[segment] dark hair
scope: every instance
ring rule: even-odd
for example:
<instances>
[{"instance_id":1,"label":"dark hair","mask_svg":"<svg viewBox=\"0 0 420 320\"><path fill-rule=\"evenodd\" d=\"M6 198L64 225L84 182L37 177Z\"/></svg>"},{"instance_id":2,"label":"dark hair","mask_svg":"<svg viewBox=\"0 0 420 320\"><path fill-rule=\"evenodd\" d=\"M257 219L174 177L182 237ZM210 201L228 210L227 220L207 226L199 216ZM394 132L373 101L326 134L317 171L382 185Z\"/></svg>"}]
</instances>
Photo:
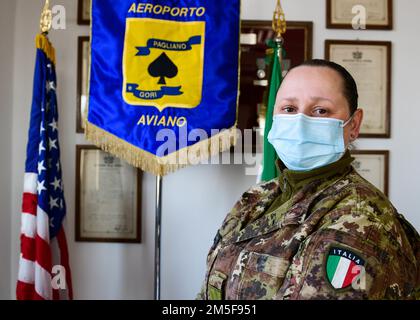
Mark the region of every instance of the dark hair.
<instances>
[{"instance_id":1,"label":"dark hair","mask_svg":"<svg viewBox=\"0 0 420 320\"><path fill-rule=\"evenodd\" d=\"M304 62L298 66L324 67L329 68L337 72L341 77L343 81L343 92L346 99L349 105L351 116L357 110L358 106L358 92L357 85L352 75L342 66L336 63L330 61L319 59L313 59Z\"/></svg>"}]
</instances>

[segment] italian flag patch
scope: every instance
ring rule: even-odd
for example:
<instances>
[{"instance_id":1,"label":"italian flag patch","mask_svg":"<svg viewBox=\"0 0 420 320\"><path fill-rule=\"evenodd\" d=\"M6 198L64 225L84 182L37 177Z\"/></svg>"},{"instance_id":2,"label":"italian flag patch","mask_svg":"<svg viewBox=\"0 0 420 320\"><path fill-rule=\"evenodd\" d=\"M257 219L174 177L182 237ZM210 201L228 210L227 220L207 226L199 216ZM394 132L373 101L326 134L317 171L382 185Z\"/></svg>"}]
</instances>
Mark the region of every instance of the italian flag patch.
<instances>
[{"instance_id":1,"label":"italian flag patch","mask_svg":"<svg viewBox=\"0 0 420 320\"><path fill-rule=\"evenodd\" d=\"M342 289L347 287L351 285L353 281L359 275L361 271L361 266L365 266L365 261L359 256L350 250L337 247L331 247L326 262L326 272L328 280L332 286L336 289Z\"/></svg>"}]
</instances>

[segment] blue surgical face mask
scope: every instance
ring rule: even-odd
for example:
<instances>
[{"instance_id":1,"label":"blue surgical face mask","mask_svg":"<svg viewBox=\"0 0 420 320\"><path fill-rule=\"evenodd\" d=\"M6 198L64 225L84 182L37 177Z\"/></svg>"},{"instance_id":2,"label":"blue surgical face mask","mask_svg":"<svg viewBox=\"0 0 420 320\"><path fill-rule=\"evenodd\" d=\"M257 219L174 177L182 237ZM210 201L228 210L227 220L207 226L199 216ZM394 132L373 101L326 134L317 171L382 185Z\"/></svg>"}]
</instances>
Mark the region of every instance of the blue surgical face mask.
<instances>
[{"instance_id":1,"label":"blue surgical face mask","mask_svg":"<svg viewBox=\"0 0 420 320\"><path fill-rule=\"evenodd\" d=\"M275 115L273 118L273 124L268 136L268 140L274 147L279 157L288 169L296 171L308 171L317 168L322 167L337 161L342 157L346 149L344 141L343 128L352 120L353 116L346 122L338 119L330 118L316 118L307 116L303 114L298 114L294 115Z\"/></svg>"}]
</instances>

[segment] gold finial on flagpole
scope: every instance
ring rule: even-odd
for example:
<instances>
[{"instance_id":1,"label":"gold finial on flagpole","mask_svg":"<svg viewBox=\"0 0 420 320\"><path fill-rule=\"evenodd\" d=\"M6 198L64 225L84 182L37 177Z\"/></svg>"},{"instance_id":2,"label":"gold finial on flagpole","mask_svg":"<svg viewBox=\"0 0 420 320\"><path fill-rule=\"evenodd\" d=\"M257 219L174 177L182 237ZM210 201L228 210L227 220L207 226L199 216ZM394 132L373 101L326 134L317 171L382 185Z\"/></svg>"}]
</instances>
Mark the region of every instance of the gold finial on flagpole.
<instances>
[{"instance_id":1,"label":"gold finial on flagpole","mask_svg":"<svg viewBox=\"0 0 420 320\"><path fill-rule=\"evenodd\" d=\"M45 3L44 7L41 14L40 23L40 29L42 33L47 33L51 30L52 24L52 12L49 7L50 5L50 1L48 0L46 0Z\"/></svg>"},{"instance_id":2,"label":"gold finial on flagpole","mask_svg":"<svg viewBox=\"0 0 420 320\"><path fill-rule=\"evenodd\" d=\"M276 32L276 37L278 38L282 38L282 35L286 32L287 26L284 12L282 8L280 0L277 0L277 3L276 8L273 15L273 21L272 26L273 30Z\"/></svg>"}]
</instances>

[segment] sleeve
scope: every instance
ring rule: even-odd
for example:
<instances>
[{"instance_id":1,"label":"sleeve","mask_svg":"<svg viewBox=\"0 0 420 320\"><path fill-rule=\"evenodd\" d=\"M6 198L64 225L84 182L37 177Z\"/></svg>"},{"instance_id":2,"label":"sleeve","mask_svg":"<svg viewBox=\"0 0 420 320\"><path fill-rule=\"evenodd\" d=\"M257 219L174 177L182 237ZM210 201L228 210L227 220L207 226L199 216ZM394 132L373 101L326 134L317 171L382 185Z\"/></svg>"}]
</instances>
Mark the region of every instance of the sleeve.
<instances>
[{"instance_id":1,"label":"sleeve","mask_svg":"<svg viewBox=\"0 0 420 320\"><path fill-rule=\"evenodd\" d=\"M204 300L206 299L207 281L207 273L209 272L209 268L211 263L210 261L212 258L214 254L216 249L220 242L222 238L219 229L214 239L212 247L211 247L207 256L207 262L206 275L200 290L196 297L196 300Z\"/></svg>"},{"instance_id":2,"label":"sleeve","mask_svg":"<svg viewBox=\"0 0 420 320\"><path fill-rule=\"evenodd\" d=\"M227 214L220 228L217 232L215 237L213 241L213 244L209 251L207 255L207 259L206 276L204 280L200 292L196 295L196 300L202 300L206 299L207 281L207 275L211 267L213 255L214 255L217 247L223 238L230 234L240 225L241 221L241 212L247 197L248 192L247 190L235 204L231 211Z\"/></svg>"},{"instance_id":3,"label":"sleeve","mask_svg":"<svg viewBox=\"0 0 420 320\"><path fill-rule=\"evenodd\" d=\"M415 286L412 293L411 297L416 300L420 300L420 236L415 227L408 222L402 214L398 214L398 218L400 222L402 227L404 230L413 251L414 259L416 262L417 276L415 282Z\"/></svg>"},{"instance_id":4,"label":"sleeve","mask_svg":"<svg viewBox=\"0 0 420 320\"><path fill-rule=\"evenodd\" d=\"M214 259L217 254L217 250L220 243L223 238L227 237L237 229L241 222L241 211L244 205L244 200L246 193L243 194L241 198L237 201L231 211L227 215L224 220L221 227L217 232L212 245L207 255L206 271L206 275L200 290L196 297L196 300L205 300L207 297L206 290L207 292L207 284L208 280L207 277Z\"/></svg>"},{"instance_id":5,"label":"sleeve","mask_svg":"<svg viewBox=\"0 0 420 320\"><path fill-rule=\"evenodd\" d=\"M195 300L205 300L205 292L206 288L205 281L202 285L200 290L198 294L197 295Z\"/></svg>"},{"instance_id":6,"label":"sleeve","mask_svg":"<svg viewBox=\"0 0 420 320\"><path fill-rule=\"evenodd\" d=\"M279 189L277 184L274 180L270 182L263 182L251 188L242 194L240 198L235 204L232 209L227 215L224 220L214 239L213 245L211 247L207 256L207 261L206 276L200 291L196 297L196 299L206 299L207 281L207 277L214 261L214 260L218 253L218 249L222 239L227 239L241 229L241 226L245 225L257 217L252 215L259 211L254 209L255 207L261 205L261 200L263 200L271 203L274 198L278 196L278 191Z\"/></svg>"},{"instance_id":7,"label":"sleeve","mask_svg":"<svg viewBox=\"0 0 420 320\"><path fill-rule=\"evenodd\" d=\"M401 299L409 295L410 282L415 282L412 276L416 272L411 267L410 262L390 250L380 249L391 247L385 234L375 227L371 227L368 233L363 236L354 232L347 232L335 229L323 229L319 230L309 237L301 244L286 275L285 280L278 294L278 298L287 299L333 299L337 300L352 299ZM371 241L373 237L378 239L378 242Z\"/></svg>"}]
</instances>

